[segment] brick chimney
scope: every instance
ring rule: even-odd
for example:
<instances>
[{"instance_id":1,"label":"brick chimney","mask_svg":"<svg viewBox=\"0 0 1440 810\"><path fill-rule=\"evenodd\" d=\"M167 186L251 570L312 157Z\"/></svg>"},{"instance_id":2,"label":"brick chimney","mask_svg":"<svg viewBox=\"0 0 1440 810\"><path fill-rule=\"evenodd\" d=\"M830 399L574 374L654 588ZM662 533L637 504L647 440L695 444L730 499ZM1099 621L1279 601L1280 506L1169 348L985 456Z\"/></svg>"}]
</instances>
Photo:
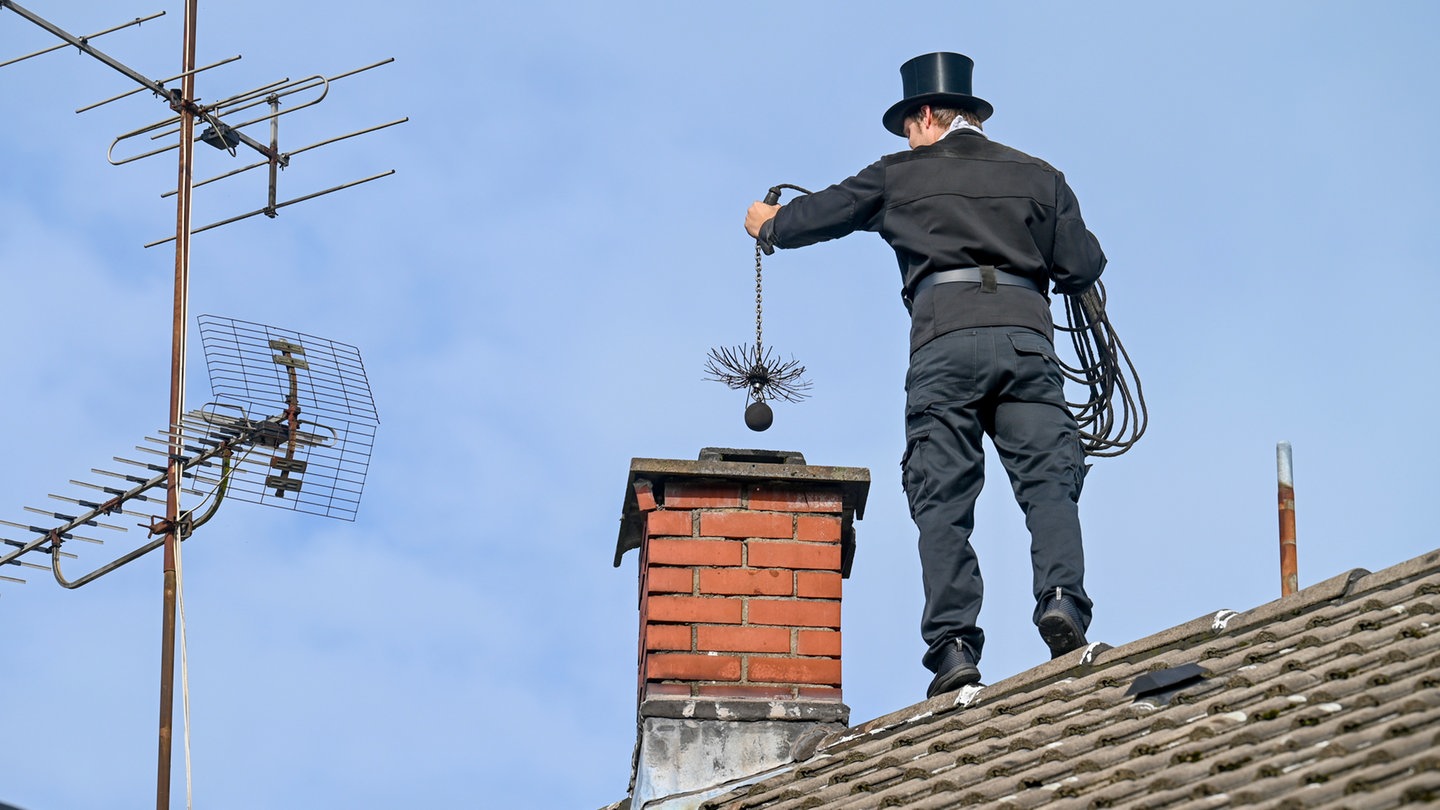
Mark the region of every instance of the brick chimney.
<instances>
[{"instance_id":1,"label":"brick chimney","mask_svg":"<svg viewBox=\"0 0 1440 810\"><path fill-rule=\"evenodd\" d=\"M842 579L848 576L855 546L853 521L862 516L869 483L868 469L807 465L800 453L706 448L697 461L632 459L615 562L617 568L626 550L639 548L638 734L631 788L632 810L680 810L696 807L718 788L791 762L795 747L846 726L849 710L842 701L841 622Z\"/></svg>"}]
</instances>

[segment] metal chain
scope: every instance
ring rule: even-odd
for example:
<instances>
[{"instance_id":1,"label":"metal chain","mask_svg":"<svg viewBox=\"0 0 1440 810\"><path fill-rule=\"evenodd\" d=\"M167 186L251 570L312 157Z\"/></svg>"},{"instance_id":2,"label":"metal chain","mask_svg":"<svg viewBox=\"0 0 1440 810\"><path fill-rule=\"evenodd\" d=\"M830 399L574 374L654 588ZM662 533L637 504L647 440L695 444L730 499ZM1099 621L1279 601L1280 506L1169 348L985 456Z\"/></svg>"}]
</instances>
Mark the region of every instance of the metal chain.
<instances>
[{"instance_id":1,"label":"metal chain","mask_svg":"<svg viewBox=\"0 0 1440 810\"><path fill-rule=\"evenodd\" d=\"M762 284L761 280L762 264L762 247L760 242L757 238L755 252L756 286L756 364L760 363L764 356L762 336ZM812 191L796 185L783 183L770 189L765 201L772 204L778 203L780 195L783 189L790 189L808 195Z\"/></svg>"},{"instance_id":2,"label":"metal chain","mask_svg":"<svg viewBox=\"0 0 1440 810\"><path fill-rule=\"evenodd\" d=\"M756 318L756 361L763 357L762 340L762 249L760 244L757 240L755 251L755 296Z\"/></svg>"}]
</instances>

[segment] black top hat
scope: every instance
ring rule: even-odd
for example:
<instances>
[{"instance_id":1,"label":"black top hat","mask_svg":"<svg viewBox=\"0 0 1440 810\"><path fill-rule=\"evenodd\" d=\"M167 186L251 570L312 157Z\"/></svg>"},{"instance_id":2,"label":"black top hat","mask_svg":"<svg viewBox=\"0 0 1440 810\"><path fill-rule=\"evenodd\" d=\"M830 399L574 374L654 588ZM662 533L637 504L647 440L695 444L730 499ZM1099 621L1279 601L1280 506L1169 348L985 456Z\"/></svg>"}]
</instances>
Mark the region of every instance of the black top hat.
<instances>
[{"instance_id":1,"label":"black top hat","mask_svg":"<svg viewBox=\"0 0 1440 810\"><path fill-rule=\"evenodd\" d=\"M915 109L926 104L947 108L968 110L976 114L982 122L993 114L993 108L987 101L971 95L973 60L959 53L937 52L912 58L901 66L904 98L888 109L882 119L883 126L893 134L904 137L903 119Z\"/></svg>"}]
</instances>

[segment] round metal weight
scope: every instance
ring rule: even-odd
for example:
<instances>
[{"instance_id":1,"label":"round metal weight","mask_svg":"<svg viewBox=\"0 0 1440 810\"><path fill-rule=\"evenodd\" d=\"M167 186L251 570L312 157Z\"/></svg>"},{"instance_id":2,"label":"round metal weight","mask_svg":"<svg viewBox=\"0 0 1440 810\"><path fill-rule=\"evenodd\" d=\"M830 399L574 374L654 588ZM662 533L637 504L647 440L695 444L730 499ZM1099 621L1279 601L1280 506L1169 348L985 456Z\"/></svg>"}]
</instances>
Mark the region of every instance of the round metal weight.
<instances>
[{"instance_id":1,"label":"round metal weight","mask_svg":"<svg viewBox=\"0 0 1440 810\"><path fill-rule=\"evenodd\" d=\"M765 401L755 401L746 408L744 417L745 423L751 430L759 432L767 430L773 424L773 411Z\"/></svg>"}]
</instances>

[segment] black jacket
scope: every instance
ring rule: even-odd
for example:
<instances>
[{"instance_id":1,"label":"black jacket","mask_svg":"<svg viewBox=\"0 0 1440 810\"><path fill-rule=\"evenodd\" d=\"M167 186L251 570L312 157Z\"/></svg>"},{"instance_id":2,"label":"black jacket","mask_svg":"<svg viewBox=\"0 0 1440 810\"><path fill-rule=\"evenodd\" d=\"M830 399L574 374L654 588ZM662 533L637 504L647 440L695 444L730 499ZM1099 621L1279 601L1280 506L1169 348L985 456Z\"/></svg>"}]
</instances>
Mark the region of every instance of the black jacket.
<instances>
[{"instance_id":1,"label":"black jacket","mask_svg":"<svg viewBox=\"0 0 1440 810\"><path fill-rule=\"evenodd\" d=\"M1085 228L1076 199L1061 173L1043 161L967 130L957 130L933 145L889 155L842 182L788 203L760 230L760 241L781 248L801 247L863 230L879 233L895 251L905 294L911 294L921 278L937 270L988 265L1010 273L1029 277L1063 294L1084 292L1100 277L1106 261L1096 238ZM995 292L983 293L978 283L935 284L912 301L911 351L945 332L977 326L1025 326L1049 336L1053 331L1047 298L1024 287L1002 285Z\"/></svg>"}]
</instances>

